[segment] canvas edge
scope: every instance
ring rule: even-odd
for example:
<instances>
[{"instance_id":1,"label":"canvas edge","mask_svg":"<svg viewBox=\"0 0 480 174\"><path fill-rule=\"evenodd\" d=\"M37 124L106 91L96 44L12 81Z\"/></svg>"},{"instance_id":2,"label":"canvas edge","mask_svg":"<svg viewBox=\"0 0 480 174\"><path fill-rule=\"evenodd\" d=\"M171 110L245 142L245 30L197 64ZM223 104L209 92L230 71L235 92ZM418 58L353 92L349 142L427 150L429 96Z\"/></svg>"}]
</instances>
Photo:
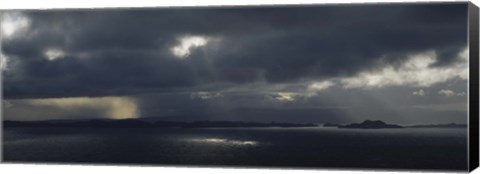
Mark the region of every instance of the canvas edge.
<instances>
[{"instance_id":1,"label":"canvas edge","mask_svg":"<svg viewBox=\"0 0 480 174\"><path fill-rule=\"evenodd\" d=\"M468 116L469 124L468 137L469 135L468 144L468 170L471 172L479 166L479 72L479 17L479 10L477 6L471 2L469 2L468 10L469 14L468 19L468 30L469 58L469 111Z\"/></svg>"},{"instance_id":2,"label":"canvas edge","mask_svg":"<svg viewBox=\"0 0 480 174\"><path fill-rule=\"evenodd\" d=\"M468 86L469 96L468 100L469 104L468 113L468 163L468 171L472 171L479 167L479 106L480 108L479 101L479 8L473 3L468 1L468 35L469 57L469 82ZM461 1L434 1L430 2L401 2L365 3L335 4L288 4L284 5L280 4L254 5L212 6L198 6L148 7L113 7L89 9L81 8L47 9L52 11L73 10L85 10L89 11L102 10L129 9L139 9L162 8L166 9L199 8L216 8L241 7L239 8L260 7L309 6L350 5L385 5L389 4L393 5L406 4L446 4L465 3ZM2 70L0 70L0 101L0 131L0 163L5 163L3 156L3 79ZM0 9L0 20L3 13L10 10L35 11L42 11L42 9ZM362 168L312 168L315 170L335 169L346 170L364 169ZM367 171L392 171L391 169L371 168L366 168ZM217 166L202 166L188 165L184 166L173 165L173 167L202 167L206 168L211 167L219 167ZM307 168L281 168L261 167L258 169L309 169ZM74 163L37 163L35 162L31 164L43 164L47 165L58 164L76 164ZM423 171L425 170L397 169L392 169L396 171ZM102 166L101 164L86 163L82 165ZM103 164L103 165L116 166L123 166L116 164ZM170 166L168 165L153 165L153 167ZM237 168L241 169L243 167L231 166L233 169ZM0 52L1 52L2 46L0 41ZM29 163L21 162L21 164L27 164ZM424 171L435 171L437 170L426 170ZM0 40L2 37L0 31ZM247 166L246 169L252 168ZM222 166L227 168L230 166Z\"/></svg>"},{"instance_id":3,"label":"canvas edge","mask_svg":"<svg viewBox=\"0 0 480 174\"><path fill-rule=\"evenodd\" d=\"M404 2L400 1L393 1L391 2L387 1L367 2L369 1L363 2L335 3L325 3L321 2L315 3L301 3L301 2L294 4L271 3L267 4L254 4L224 5L192 5L170 6L145 6L137 7L139 6L125 7L121 6L117 7L114 6L96 7L89 8L85 7L69 7L61 8L63 7L45 8L22 8L0 9L0 11L27 11L40 12L48 10L49 11L94 11L117 10L140 10L163 9L163 10L170 9L177 10L181 9L185 10L194 9L214 9L237 8L273 8L296 7L314 7L337 6L370 6L393 5L419 5L450 4L468 4L469 0L430 0L426 1L408 1Z\"/></svg>"}]
</instances>

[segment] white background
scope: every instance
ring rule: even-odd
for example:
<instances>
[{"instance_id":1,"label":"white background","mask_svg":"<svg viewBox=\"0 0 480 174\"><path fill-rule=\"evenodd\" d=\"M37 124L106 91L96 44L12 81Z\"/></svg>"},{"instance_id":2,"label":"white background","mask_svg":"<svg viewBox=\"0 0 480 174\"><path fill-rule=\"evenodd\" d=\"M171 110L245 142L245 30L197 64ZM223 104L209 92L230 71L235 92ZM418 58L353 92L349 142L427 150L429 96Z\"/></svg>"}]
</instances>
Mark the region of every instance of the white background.
<instances>
[{"instance_id":1,"label":"white background","mask_svg":"<svg viewBox=\"0 0 480 174\"><path fill-rule=\"evenodd\" d=\"M192 173L199 174L277 174L311 174L316 173L339 174L369 174L376 173L381 174L396 173L426 174L434 172L420 172L402 171L402 172L362 170L336 170L330 169L326 170L272 169L224 168L177 167L165 167L113 166L91 165L62 165L18 164L0 164L0 174L22 174L26 173L33 174L55 174L59 173L64 174L96 174L98 173L103 174L110 173L121 174L134 173L138 174L169 173L188 174ZM228 1L216 0L203 0L199 1L191 0L176 0L164 1L142 0L70 0L66 1L44 0L2 0L0 3L0 9L41 9L64 8L87 8L110 7L154 7L177 6L235 5L283 4L320 4L333 3L337 4L344 3L367 3L390 2L429 2L424 0L329 0L240 0L232 0ZM480 5L480 0L472 0L475 4ZM478 169L473 173L480 174L480 170ZM436 2L441 1L445 0L437 0Z\"/></svg>"}]
</instances>

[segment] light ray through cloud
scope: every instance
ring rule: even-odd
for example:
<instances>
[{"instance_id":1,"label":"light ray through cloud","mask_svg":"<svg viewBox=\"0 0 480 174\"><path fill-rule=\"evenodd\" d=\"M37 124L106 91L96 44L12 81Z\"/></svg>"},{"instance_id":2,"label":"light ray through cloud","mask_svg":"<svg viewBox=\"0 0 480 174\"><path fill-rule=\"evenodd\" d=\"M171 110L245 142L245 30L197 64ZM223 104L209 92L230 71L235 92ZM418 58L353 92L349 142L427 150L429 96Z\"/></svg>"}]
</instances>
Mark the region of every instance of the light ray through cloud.
<instances>
[{"instance_id":1,"label":"light ray through cloud","mask_svg":"<svg viewBox=\"0 0 480 174\"><path fill-rule=\"evenodd\" d=\"M40 118L45 119L54 119L67 118L72 115L78 115L85 118L101 116L112 119L119 119L136 118L140 116L140 113L137 105L135 101L127 97L98 97L94 98L84 97L77 97L73 98L62 98L40 99L30 99L8 100L7 101L10 107L6 108L6 113L24 113L18 116L30 119ZM20 112L21 110L29 107L32 112ZM7 116L7 119L15 119L10 116ZM82 115L82 113L87 113L89 114Z\"/></svg>"}]
</instances>

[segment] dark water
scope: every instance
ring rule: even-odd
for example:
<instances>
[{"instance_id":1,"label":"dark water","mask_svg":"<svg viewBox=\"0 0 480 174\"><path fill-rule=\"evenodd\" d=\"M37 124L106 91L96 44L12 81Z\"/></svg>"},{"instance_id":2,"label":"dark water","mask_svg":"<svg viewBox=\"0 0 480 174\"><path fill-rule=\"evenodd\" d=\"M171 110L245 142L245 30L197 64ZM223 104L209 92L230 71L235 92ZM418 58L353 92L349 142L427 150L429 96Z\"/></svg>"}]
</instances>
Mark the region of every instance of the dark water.
<instances>
[{"instance_id":1,"label":"dark water","mask_svg":"<svg viewBox=\"0 0 480 174\"><path fill-rule=\"evenodd\" d=\"M245 128L161 129L125 129L53 128L5 128L4 133L4 160L8 162L35 162L102 163L186 165L200 165L288 167L364 168L465 170L467 166L467 142L466 129L458 128L416 128L369 130L326 128Z\"/></svg>"}]
</instances>

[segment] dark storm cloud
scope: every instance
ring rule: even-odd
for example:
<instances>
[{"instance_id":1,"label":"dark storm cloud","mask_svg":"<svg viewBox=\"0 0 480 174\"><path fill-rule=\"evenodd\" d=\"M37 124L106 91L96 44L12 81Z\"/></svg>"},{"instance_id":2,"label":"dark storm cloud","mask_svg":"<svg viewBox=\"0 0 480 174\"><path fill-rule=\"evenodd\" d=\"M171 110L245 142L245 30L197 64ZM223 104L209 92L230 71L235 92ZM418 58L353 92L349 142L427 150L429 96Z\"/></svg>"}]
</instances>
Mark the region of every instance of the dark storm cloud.
<instances>
[{"instance_id":1,"label":"dark storm cloud","mask_svg":"<svg viewBox=\"0 0 480 174\"><path fill-rule=\"evenodd\" d=\"M130 9L78 11L23 11L32 23L26 31L12 38L2 39L2 50L14 63L10 70L4 73L4 97L9 98L37 98L87 96L125 95L153 91L185 90L215 83L251 83L261 81L269 83L287 83L315 79L352 75L360 71L377 66L380 58L384 55L382 63L394 63L403 61L401 58L408 54L429 50L436 50L439 54L438 67L450 64L457 53L466 46L467 36L467 5L463 3L443 4L421 5L363 5L341 6L224 8ZM214 42L193 50L187 58L180 59L171 53L171 48L178 43L178 38L184 35L198 35L213 38ZM65 53L64 58L48 61L45 51L53 48L61 50Z\"/></svg>"}]
</instances>

